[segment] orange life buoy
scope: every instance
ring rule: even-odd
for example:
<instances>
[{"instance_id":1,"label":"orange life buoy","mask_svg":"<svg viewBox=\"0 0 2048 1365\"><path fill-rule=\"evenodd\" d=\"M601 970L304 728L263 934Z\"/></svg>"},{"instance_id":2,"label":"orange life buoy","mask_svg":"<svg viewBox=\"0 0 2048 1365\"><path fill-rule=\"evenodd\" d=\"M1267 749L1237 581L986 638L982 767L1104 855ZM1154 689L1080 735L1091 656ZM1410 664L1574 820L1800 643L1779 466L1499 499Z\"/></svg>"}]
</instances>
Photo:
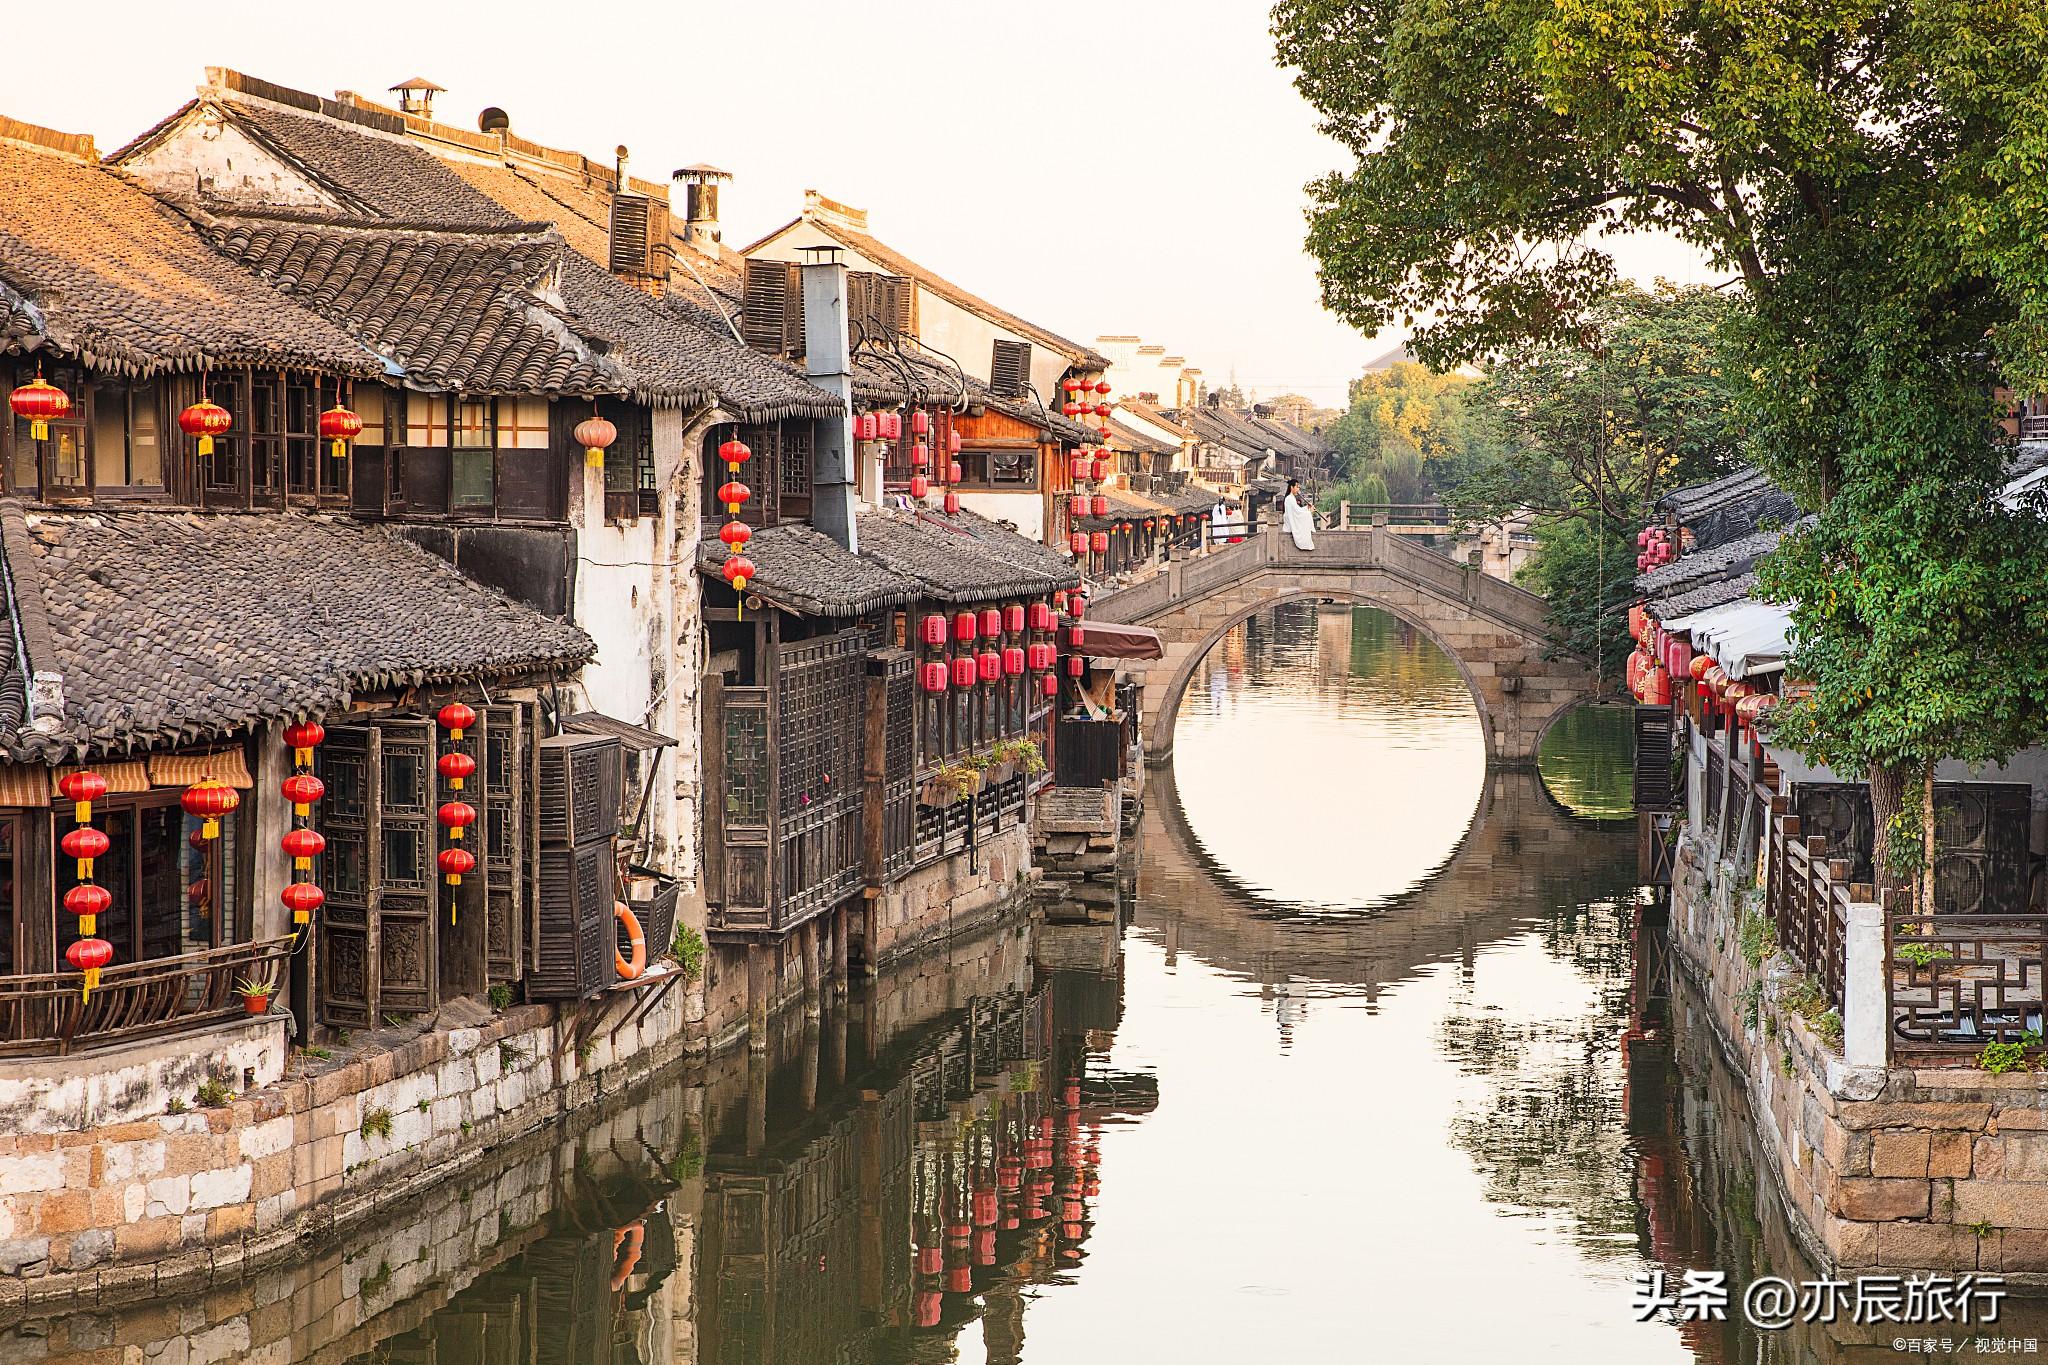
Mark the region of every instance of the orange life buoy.
<instances>
[{"instance_id":1,"label":"orange life buoy","mask_svg":"<svg viewBox=\"0 0 2048 1365\"><path fill-rule=\"evenodd\" d=\"M643 973L647 964L647 952L643 929L636 917L624 902L615 902L614 911L615 918L625 926L631 950L631 960L618 953L615 945L615 961L617 973L620 978L629 980L637 978Z\"/></svg>"},{"instance_id":2,"label":"orange life buoy","mask_svg":"<svg viewBox=\"0 0 2048 1365\"><path fill-rule=\"evenodd\" d=\"M637 1222L615 1230L613 1252L613 1273L610 1283L610 1291L617 1292L624 1287L633 1273L641 1256L645 1235L644 1222Z\"/></svg>"}]
</instances>

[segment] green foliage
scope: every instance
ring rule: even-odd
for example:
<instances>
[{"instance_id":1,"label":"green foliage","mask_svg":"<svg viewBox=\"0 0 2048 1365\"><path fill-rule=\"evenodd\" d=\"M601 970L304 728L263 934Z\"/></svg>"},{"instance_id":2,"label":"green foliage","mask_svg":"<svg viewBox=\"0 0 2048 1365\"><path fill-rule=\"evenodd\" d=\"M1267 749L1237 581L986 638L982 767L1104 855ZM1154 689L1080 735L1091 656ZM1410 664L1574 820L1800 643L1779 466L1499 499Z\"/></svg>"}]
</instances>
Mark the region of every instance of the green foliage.
<instances>
[{"instance_id":1,"label":"green foliage","mask_svg":"<svg viewBox=\"0 0 2048 1365\"><path fill-rule=\"evenodd\" d=\"M330 1049L318 1046L308 1046L301 1049L302 1056L315 1060L330 1060L334 1054Z\"/></svg>"},{"instance_id":2,"label":"green foliage","mask_svg":"<svg viewBox=\"0 0 2048 1365\"><path fill-rule=\"evenodd\" d=\"M1953 953L1949 947L1937 944L1912 943L1895 945L1894 958L1919 967L1926 967L1939 960L1953 958Z\"/></svg>"},{"instance_id":3,"label":"green foliage","mask_svg":"<svg viewBox=\"0 0 2048 1365\"><path fill-rule=\"evenodd\" d=\"M707 950L706 942L701 932L685 923L679 921L676 926L671 949L672 954L681 967L687 981L694 982L701 977Z\"/></svg>"},{"instance_id":4,"label":"green foliage","mask_svg":"<svg viewBox=\"0 0 2048 1365\"><path fill-rule=\"evenodd\" d=\"M1537 524L1538 554L1518 576L1521 585L1548 598L1550 629L1548 650L1600 661L1607 684L1618 689L1623 681L1626 656L1635 646L1627 631L1627 607L1636 600L1633 583L1635 553L1634 538L1603 522L1575 519L1547 519Z\"/></svg>"},{"instance_id":5,"label":"green foliage","mask_svg":"<svg viewBox=\"0 0 2048 1365\"><path fill-rule=\"evenodd\" d=\"M197 1088L194 1101L201 1107L224 1107L231 1103L234 1097L232 1092L226 1083L217 1078L210 1077Z\"/></svg>"},{"instance_id":6,"label":"green foliage","mask_svg":"<svg viewBox=\"0 0 2048 1365\"><path fill-rule=\"evenodd\" d=\"M1414 362L1396 362L1385 370L1366 374L1350 383L1350 408L1323 432L1331 446L1335 477L1327 499L1381 504L1424 502L1437 490L1440 469L1464 459L1472 440L1484 438L1468 421L1466 398L1472 380L1456 374L1439 374Z\"/></svg>"},{"instance_id":7,"label":"green foliage","mask_svg":"<svg viewBox=\"0 0 2048 1365\"><path fill-rule=\"evenodd\" d=\"M2002 1074L2022 1070L2031 1070L2030 1049L2038 1049L2042 1044L2042 1034L2030 1031L2018 1042L1987 1042L1977 1058L1979 1068L1990 1074Z\"/></svg>"},{"instance_id":8,"label":"green foliage","mask_svg":"<svg viewBox=\"0 0 2048 1365\"><path fill-rule=\"evenodd\" d=\"M491 986L487 993L487 1000L493 1010L502 1011L512 1005L513 995L511 987L503 982Z\"/></svg>"},{"instance_id":9,"label":"green foliage","mask_svg":"<svg viewBox=\"0 0 2048 1365\"><path fill-rule=\"evenodd\" d=\"M1752 968L1757 968L1775 954L1778 946L1775 926L1768 915L1752 911L1742 917L1739 932L1739 944L1742 955Z\"/></svg>"},{"instance_id":10,"label":"green foliage","mask_svg":"<svg viewBox=\"0 0 2048 1365\"><path fill-rule=\"evenodd\" d=\"M188 1112L188 1106L181 1096L173 1095L167 1101L166 1112L171 1115L178 1115Z\"/></svg>"},{"instance_id":11,"label":"green foliage","mask_svg":"<svg viewBox=\"0 0 2048 1365\"><path fill-rule=\"evenodd\" d=\"M525 1054L519 1047L508 1041L501 1041L498 1050L498 1057L501 1071L515 1070L525 1059Z\"/></svg>"},{"instance_id":12,"label":"green foliage","mask_svg":"<svg viewBox=\"0 0 2048 1365\"><path fill-rule=\"evenodd\" d=\"M359 1125L360 1131L365 1138L389 1138L392 1132L393 1117L389 1108L373 1107L362 1114Z\"/></svg>"},{"instance_id":13,"label":"green foliage","mask_svg":"<svg viewBox=\"0 0 2048 1365\"><path fill-rule=\"evenodd\" d=\"M992 747L991 754L996 763L1015 762L1028 775L1036 776L1045 772L1046 766L1040 740L1036 737L1027 736L998 742Z\"/></svg>"},{"instance_id":14,"label":"green foliage","mask_svg":"<svg viewBox=\"0 0 2048 1365\"><path fill-rule=\"evenodd\" d=\"M1763 591L1793 605L1793 674L1815 686L1777 712L1777 735L1815 761L1868 775L1891 803L1908 773L1943 755L1992 763L2040 736L2048 708L2048 549L2039 505L2005 506L1993 497L2009 455L1993 424L2005 393L2048 389L2048 94L2048 8L2030 0L1820 0L1800 6L1622 6L1591 0L1505 0L1478 8L1427 0L1281 0L1272 17L1280 56L1354 166L1313 183L1310 234L1327 306L1366 332L1422 320L1410 347L1438 367L1535 346L1575 345L1617 276L1602 234L1657 228L1692 244L1743 284L1726 331L1737 416L1751 455L1818 517L1761 564ZM1880 880L1896 880L1890 848L1881 848Z\"/></svg>"},{"instance_id":15,"label":"green foliage","mask_svg":"<svg viewBox=\"0 0 2048 1365\"><path fill-rule=\"evenodd\" d=\"M1756 1029L1762 1018L1762 984L1760 979L1753 978L1746 984L1739 997L1742 1023L1745 1031L1750 1031Z\"/></svg>"}]
</instances>

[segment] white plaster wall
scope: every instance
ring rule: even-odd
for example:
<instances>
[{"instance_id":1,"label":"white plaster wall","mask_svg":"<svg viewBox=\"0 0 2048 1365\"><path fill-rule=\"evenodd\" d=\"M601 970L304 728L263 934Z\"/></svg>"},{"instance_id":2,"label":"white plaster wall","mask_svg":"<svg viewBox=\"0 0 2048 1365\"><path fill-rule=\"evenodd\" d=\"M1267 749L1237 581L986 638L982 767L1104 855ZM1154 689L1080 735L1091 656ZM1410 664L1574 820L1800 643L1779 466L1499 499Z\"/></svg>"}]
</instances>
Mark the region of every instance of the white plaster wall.
<instances>
[{"instance_id":1,"label":"white plaster wall","mask_svg":"<svg viewBox=\"0 0 2048 1365\"><path fill-rule=\"evenodd\" d=\"M240 132L209 106L202 103L159 141L123 163L122 167L151 188L167 194L188 197L203 192L216 197L244 202L334 210L340 208L338 201Z\"/></svg>"},{"instance_id":2,"label":"white plaster wall","mask_svg":"<svg viewBox=\"0 0 2048 1365\"><path fill-rule=\"evenodd\" d=\"M959 495L962 507L993 520L1013 522L1020 534L1042 542L1044 538L1044 499L1040 494L973 492L962 491Z\"/></svg>"}]
</instances>

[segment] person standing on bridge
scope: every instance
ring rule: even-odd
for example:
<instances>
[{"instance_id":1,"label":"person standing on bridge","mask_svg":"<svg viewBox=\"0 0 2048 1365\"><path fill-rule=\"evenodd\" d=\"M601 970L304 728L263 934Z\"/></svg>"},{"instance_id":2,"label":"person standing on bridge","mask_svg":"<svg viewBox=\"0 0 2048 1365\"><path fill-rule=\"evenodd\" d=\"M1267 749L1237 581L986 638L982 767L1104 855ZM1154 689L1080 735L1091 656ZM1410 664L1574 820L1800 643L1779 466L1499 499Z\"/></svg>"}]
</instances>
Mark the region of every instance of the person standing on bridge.
<instances>
[{"instance_id":1,"label":"person standing on bridge","mask_svg":"<svg viewBox=\"0 0 2048 1365\"><path fill-rule=\"evenodd\" d=\"M1290 479L1287 484L1283 508L1283 527L1298 550L1310 551L1314 549L1314 516L1313 503L1302 493L1298 479Z\"/></svg>"}]
</instances>

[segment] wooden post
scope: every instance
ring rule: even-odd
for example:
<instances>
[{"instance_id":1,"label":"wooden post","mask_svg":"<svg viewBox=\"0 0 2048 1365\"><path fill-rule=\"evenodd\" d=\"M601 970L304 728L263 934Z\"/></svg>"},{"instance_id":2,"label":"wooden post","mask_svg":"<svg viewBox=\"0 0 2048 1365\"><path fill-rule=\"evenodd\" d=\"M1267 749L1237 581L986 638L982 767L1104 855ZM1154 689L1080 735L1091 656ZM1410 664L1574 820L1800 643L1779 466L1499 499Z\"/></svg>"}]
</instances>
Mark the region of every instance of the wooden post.
<instances>
[{"instance_id":1,"label":"wooden post","mask_svg":"<svg viewBox=\"0 0 2048 1365\"><path fill-rule=\"evenodd\" d=\"M847 993L848 971L848 906L844 902L831 912L833 994L836 999L843 1000Z\"/></svg>"},{"instance_id":2,"label":"wooden post","mask_svg":"<svg viewBox=\"0 0 2048 1365\"><path fill-rule=\"evenodd\" d=\"M748 1040L750 1051L764 1052L768 1044L768 1020L771 1006L774 946L751 941L747 946L747 984Z\"/></svg>"},{"instance_id":3,"label":"wooden post","mask_svg":"<svg viewBox=\"0 0 2048 1365\"><path fill-rule=\"evenodd\" d=\"M801 926L795 938L796 945L802 956L802 968L803 1008L806 1019L816 1020L821 1012L821 995L818 970L819 958L818 932L820 921L814 918Z\"/></svg>"},{"instance_id":4,"label":"wooden post","mask_svg":"<svg viewBox=\"0 0 2048 1365\"><path fill-rule=\"evenodd\" d=\"M869 674L864 680L863 817L863 875L867 886L878 889L886 884L886 783L888 678L885 673Z\"/></svg>"}]
</instances>

